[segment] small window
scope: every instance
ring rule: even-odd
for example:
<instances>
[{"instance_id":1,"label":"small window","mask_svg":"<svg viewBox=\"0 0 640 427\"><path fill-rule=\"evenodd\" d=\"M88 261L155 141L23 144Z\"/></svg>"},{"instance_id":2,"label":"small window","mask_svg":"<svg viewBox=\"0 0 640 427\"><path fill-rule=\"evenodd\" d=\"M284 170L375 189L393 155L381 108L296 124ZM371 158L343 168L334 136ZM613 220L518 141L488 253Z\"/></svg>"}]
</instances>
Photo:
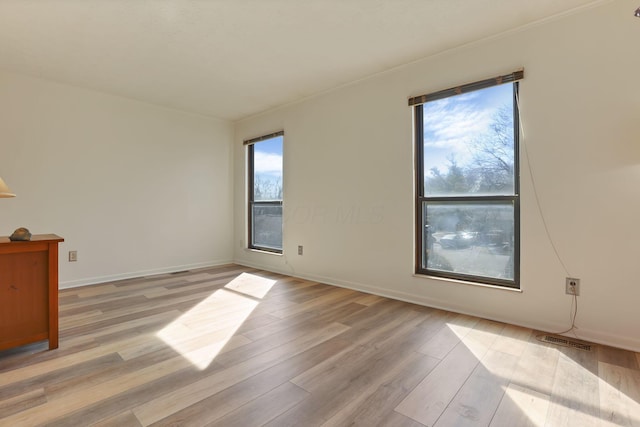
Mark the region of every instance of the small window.
<instances>
[{"instance_id":1,"label":"small window","mask_svg":"<svg viewBox=\"0 0 640 427\"><path fill-rule=\"evenodd\" d=\"M519 229L518 114L517 101L518 84L514 77L507 83L501 77L413 99L416 134L416 228L416 273L488 284L519 288Z\"/></svg>"},{"instance_id":2,"label":"small window","mask_svg":"<svg viewBox=\"0 0 640 427\"><path fill-rule=\"evenodd\" d=\"M249 186L248 190L249 198L248 202L249 220L249 248L273 252L282 253L282 145L284 137L284 132L278 132L273 134L246 141L248 156L248 180Z\"/></svg>"}]
</instances>

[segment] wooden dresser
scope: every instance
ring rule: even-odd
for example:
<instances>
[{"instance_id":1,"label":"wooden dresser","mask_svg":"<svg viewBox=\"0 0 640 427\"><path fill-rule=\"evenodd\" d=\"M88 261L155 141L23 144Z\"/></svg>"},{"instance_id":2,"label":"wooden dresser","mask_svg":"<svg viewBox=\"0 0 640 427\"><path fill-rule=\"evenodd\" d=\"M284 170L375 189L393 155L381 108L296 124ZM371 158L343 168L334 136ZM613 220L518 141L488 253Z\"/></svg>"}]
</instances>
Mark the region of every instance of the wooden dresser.
<instances>
[{"instance_id":1,"label":"wooden dresser","mask_svg":"<svg viewBox=\"0 0 640 427\"><path fill-rule=\"evenodd\" d=\"M0 350L44 340L49 340L49 349L58 348L58 243L65 240L55 234L44 234L42 235L33 235L30 241L13 242L7 237L0 237Z\"/></svg>"}]
</instances>

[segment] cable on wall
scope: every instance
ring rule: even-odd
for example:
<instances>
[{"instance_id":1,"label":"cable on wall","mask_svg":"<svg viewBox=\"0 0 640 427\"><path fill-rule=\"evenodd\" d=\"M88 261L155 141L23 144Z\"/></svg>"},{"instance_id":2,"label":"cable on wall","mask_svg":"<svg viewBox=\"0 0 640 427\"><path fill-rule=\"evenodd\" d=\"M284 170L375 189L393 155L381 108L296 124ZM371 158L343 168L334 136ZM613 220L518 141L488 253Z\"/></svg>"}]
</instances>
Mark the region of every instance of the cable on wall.
<instances>
[{"instance_id":1,"label":"cable on wall","mask_svg":"<svg viewBox=\"0 0 640 427\"><path fill-rule=\"evenodd\" d=\"M536 201L536 205L541 218L546 235L558 260L568 277L572 277L561 257L552 237L542 209L531 162L526 142L526 135L522 121L523 120L519 120L520 128L522 136L521 141L521 145L524 149L529 174L532 184L534 196ZM516 101L519 112L521 107L520 106L519 96L516 92Z\"/></svg>"},{"instance_id":2,"label":"cable on wall","mask_svg":"<svg viewBox=\"0 0 640 427\"><path fill-rule=\"evenodd\" d=\"M570 273L559 252L551 235L540 201L530 156L527 148L526 139L526 135L522 119L519 121L520 129L522 136L520 140L525 154L529 174L531 181L537 208L548 240L551 245L557 259L568 277L573 277ZM572 300L570 311L570 327L565 331L554 333L560 335L573 332L575 336L575 330L578 328L575 323L578 310L577 294L574 294ZM516 102L518 107L518 111L520 111L520 103L518 93L516 93ZM539 339L544 335L540 335L536 337Z\"/></svg>"}]
</instances>

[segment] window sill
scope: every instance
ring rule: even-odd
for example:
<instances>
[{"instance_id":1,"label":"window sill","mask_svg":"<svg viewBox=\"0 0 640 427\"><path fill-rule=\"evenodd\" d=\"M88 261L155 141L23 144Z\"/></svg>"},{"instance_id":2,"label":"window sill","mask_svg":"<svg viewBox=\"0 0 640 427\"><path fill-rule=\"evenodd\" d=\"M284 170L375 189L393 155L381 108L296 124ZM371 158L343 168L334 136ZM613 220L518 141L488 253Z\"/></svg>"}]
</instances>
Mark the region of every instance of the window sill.
<instances>
[{"instance_id":1,"label":"window sill","mask_svg":"<svg viewBox=\"0 0 640 427\"><path fill-rule=\"evenodd\" d=\"M280 253L276 252L269 251L265 250L249 248L244 248L244 251L248 252L264 254L278 256L283 256L283 254L281 251Z\"/></svg>"},{"instance_id":2,"label":"window sill","mask_svg":"<svg viewBox=\"0 0 640 427\"><path fill-rule=\"evenodd\" d=\"M445 282L485 288L519 293L523 293L522 289L488 284L466 281L458 279L445 278L437 276L426 275L413 273L413 276L419 278L423 279L427 279Z\"/></svg>"}]
</instances>

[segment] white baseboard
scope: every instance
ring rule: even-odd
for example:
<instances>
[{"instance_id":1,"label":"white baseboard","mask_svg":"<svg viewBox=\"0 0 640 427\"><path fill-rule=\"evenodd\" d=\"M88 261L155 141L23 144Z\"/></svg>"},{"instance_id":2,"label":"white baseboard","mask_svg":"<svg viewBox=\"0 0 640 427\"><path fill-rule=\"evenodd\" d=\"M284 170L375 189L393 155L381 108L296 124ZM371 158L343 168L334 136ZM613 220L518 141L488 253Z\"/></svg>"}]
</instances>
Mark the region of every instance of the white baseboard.
<instances>
[{"instance_id":1,"label":"white baseboard","mask_svg":"<svg viewBox=\"0 0 640 427\"><path fill-rule=\"evenodd\" d=\"M190 264L153 269L102 276L87 278L69 281L61 281L59 284L59 289L65 289L103 283L108 282L142 277L188 270L203 268L220 266L234 263L230 260L219 260L214 261Z\"/></svg>"},{"instance_id":2,"label":"white baseboard","mask_svg":"<svg viewBox=\"0 0 640 427\"><path fill-rule=\"evenodd\" d=\"M485 313L475 312L447 301L442 301L364 284L355 282L346 281L330 277L302 274L296 272L253 263L235 260L235 264L274 272L299 278L363 292L402 301L415 304L478 317L546 332L562 331L567 329L567 325L553 322L537 321L524 321L502 317L498 315L489 316ZM636 352L640 352L640 340L632 338L608 334L598 331L581 328L576 332L579 339L599 344L611 346Z\"/></svg>"}]
</instances>

